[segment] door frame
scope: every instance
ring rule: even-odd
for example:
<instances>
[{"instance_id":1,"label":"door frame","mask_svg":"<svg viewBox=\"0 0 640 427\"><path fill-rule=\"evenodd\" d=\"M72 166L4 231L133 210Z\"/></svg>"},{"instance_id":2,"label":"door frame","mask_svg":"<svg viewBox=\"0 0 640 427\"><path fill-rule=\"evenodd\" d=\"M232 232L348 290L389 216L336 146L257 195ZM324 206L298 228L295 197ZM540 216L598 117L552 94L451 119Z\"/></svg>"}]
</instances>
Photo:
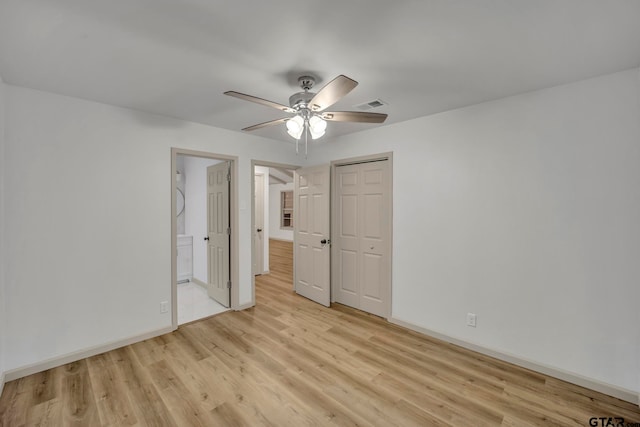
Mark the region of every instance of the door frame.
<instances>
[{"instance_id":1,"label":"door frame","mask_svg":"<svg viewBox=\"0 0 640 427\"><path fill-rule=\"evenodd\" d=\"M230 174L231 178L229 200L229 223L231 228L230 255L230 278L231 282L230 309L239 310L239 233L238 226L239 222L238 211L238 178L237 169L238 157L214 153L171 147L171 165L170 184L171 204L170 208L171 216L171 306L172 326L174 330L178 328L177 307L177 218L176 205L177 189L176 183L177 161L177 155L197 157L230 162Z\"/></svg>"},{"instance_id":2,"label":"door frame","mask_svg":"<svg viewBox=\"0 0 640 427\"><path fill-rule=\"evenodd\" d=\"M266 243L264 240L264 236L269 233L264 232L269 225L264 223L265 207L265 198L270 195L265 194L264 187L269 177L263 173L254 172L254 182L253 194L254 194L252 207L253 211L252 219L253 223L252 236L253 248L252 253L252 275L257 275L268 274L268 271L264 267L265 250L264 248ZM255 191L255 181L258 176L262 177L262 188L257 190L260 191L262 199L262 236L262 246L260 249L259 257L256 257L256 226L255 222L256 218ZM253 269L254 265L256 269Z\"/></svg>"},{"instance_id":3,"label":"door frame","mask_svg":"<svg viewBox=\"0 0 640 427\"><path fill-rule=\"evenodd\" d=\"M284 169L295 170L303 166L275 162L251 159L250 177L251 187L251 195L255 194L255 166L270 167ZM255 225L255 199L252 195L251 200L251 233ZM256 304L255 291L255 275L251 274L252 301L251 307ZM254 252L252 249L251 254L251 264L253 267L254 259ZM269 224L265 224L265 228L269 226ZM266 193L264 197L269 197ZM268 179L267 175L264 179Z\"/></svg>"},{"instance_id":4,"label":"door frame","mask_svg":"<svg viewBox=\"0 0 640 427\"><path fill-rule=\"evenodd\" d=\"M389 265L389 288L387 291L387 304L385 317L388 322L392 316L392 298L393 276L392 263L393 251L393 152L386 152L384 153L374 154L330 161L331 168L330 172L331 180L331 193L330 197L331 203L330 213L331 229L331 242L338 242L337 236L339 219L337 209L337 192L336 179L337 167L347 165L387 160L389 163L389 171L390 187L389 202L390 208L388 229L389 243L388 241ZM331 303L335 302L336 288L338 282L337 278L338 270L335 264L337 259L337 245L331 245L330 278L331 276Z\"/></svg>"}]
</instances>

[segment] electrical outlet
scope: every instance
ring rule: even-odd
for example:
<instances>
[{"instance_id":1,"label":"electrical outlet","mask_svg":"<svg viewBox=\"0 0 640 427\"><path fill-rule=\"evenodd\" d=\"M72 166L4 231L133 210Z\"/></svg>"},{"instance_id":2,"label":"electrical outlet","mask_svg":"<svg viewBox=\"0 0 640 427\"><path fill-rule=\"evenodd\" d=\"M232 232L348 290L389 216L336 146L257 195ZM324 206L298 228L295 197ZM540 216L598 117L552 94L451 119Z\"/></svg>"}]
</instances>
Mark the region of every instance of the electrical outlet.
<instances>
[{"instance_id":1,"label":"electrical outlet","mask_svg":"<svg viewBox=\"0 0 640 427\"><path fill-rule=\"evenodd\" d=\"M169 309L169 303L166 301L162 301L164 302L160 302L160 313L167 313Z\"/></svg>"},{"instance_id":2,"label":"electrical outlet","mask_svg":"<svg viewBox=\"0 0 640 427\"><path fill-rule=\"evenodd\" d=\"M475 313L467 313L467 319L466 317L467 325L468 326L473 327L477 327L476 326L477 317Z\"/></svg>"}]
</instances>

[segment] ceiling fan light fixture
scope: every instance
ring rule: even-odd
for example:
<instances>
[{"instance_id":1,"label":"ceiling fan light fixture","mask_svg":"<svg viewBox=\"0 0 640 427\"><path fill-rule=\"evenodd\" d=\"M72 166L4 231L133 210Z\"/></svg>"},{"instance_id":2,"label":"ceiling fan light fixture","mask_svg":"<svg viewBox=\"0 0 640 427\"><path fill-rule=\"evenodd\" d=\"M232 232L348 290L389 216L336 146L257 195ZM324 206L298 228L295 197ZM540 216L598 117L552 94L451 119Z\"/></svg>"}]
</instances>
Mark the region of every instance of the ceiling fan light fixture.
<instances>
[{"instance_id":1,"label":"ceiling fan light fixture","mask_svg":"<svg viewBox=\"0 0 640 427\"><path fill-rule=\"evenodd\" d=\"M325 133L327 125L326 121L319 117L314 115L309 120L309 130L313 140L322 137Z\"/></svg>"},{"instance_id":2,"label":"ceiling fan light fixture","mask_svg":"<svg viewBox=\"0 0 640 427\"><path fill-rule=\"evenodd\" d=\"M329 112L325 110L339 101L357 86L358 82L344 75L340 75L326 84L316 93L309 91L314 86L315 80L312 76L304 75L297 79L303 91L295 93L289 97L289 106L250 95L234 91L227 91L223 94L233 97L290 113L294 115L293 117L284 117L244 128L243 131L252 131L269 126L285 124L289 135L296 139L296 153L298 153L298 143L304 133L305 137L305 156L308 137L310 134L313 139L317 139L326 134L327 121L367 123L382 123L387 118L387 114L358 111L345 111ZM374 108L386 104L382 101L376 100L367 103L367 107Z\"/></svg>"},{"instance_id":3,"label":"ceiling fan light fixture","mask_svg":"<svg viewBox=\"0 0 640 427\"><path fill-rule=\"evenodd\" d=\"M289 135L296 139L300 139L301 136L304 129L304 120L301 116L297 115L290 119L286 123L287 131Z\"/></svg>"}]
</instances>

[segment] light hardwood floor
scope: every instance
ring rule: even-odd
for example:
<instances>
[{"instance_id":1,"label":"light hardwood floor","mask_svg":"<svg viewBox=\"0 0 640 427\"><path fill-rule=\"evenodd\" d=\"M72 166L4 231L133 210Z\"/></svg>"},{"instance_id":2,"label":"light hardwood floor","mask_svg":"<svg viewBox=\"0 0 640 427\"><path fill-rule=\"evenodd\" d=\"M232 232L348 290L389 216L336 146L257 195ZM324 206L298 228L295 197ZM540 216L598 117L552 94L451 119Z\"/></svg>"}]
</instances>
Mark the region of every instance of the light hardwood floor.
<instances>
[{"instance_id":1,"label":"light hardwood floor","mask_svg":"<svg viewBox=\"0 0 640 427\"><path fill-rule=\"evenodd\" d=\"M118 425L181 426L320 426L325 425L358 426L492 426L565 425L588 426L590 417L624 417L626 422L640 422L640 411L634 405L405 330L376 317L339 305L328 309L296 295L291 290L291 244L271 241L271 274L256 279L257 307L240 312L229 312L183 326L175 332L7 383L0 401L0 426L114 426Z\"/></svg>"}]
</instances>

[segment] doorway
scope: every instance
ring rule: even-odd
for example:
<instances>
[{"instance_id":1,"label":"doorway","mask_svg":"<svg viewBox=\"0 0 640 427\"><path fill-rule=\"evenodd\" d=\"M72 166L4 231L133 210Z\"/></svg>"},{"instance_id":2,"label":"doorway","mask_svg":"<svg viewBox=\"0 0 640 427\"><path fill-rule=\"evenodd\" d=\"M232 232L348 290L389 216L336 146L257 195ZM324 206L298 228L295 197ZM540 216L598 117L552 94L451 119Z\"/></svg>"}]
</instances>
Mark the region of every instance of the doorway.
<instances>
[{"instance_id":1,"label":"doorway","mask_svg":"<svg viewBox=\"0 0 640 427\"><path fill-rule=\"evenodd\" d=\"M219 154L172 148L171 155L172 185L171 189L172 207L171 247L172 295L171 307L173 327L237 307L238 287L232 285L238 283L237 236L237 211L236 158Z\"/></svg>"},{"instance_id":2,"label":"doorway","mask_svg":"<svg viewBox=\"0 0 640 427\"><path fill-rule=\"evenodd\" d=\"M293 178L293 172L299 166L254 160L252 164L252 197L251 215L253 246L252 254L254 302L255 300L255 284L256 276L271 274L271 251L277 251L276 262L286 265L293 262L291 251L293 239L293 208L288 206L292 202ZM274 274L281 275L279 270Z\"/></svg>"}]
</instances>

